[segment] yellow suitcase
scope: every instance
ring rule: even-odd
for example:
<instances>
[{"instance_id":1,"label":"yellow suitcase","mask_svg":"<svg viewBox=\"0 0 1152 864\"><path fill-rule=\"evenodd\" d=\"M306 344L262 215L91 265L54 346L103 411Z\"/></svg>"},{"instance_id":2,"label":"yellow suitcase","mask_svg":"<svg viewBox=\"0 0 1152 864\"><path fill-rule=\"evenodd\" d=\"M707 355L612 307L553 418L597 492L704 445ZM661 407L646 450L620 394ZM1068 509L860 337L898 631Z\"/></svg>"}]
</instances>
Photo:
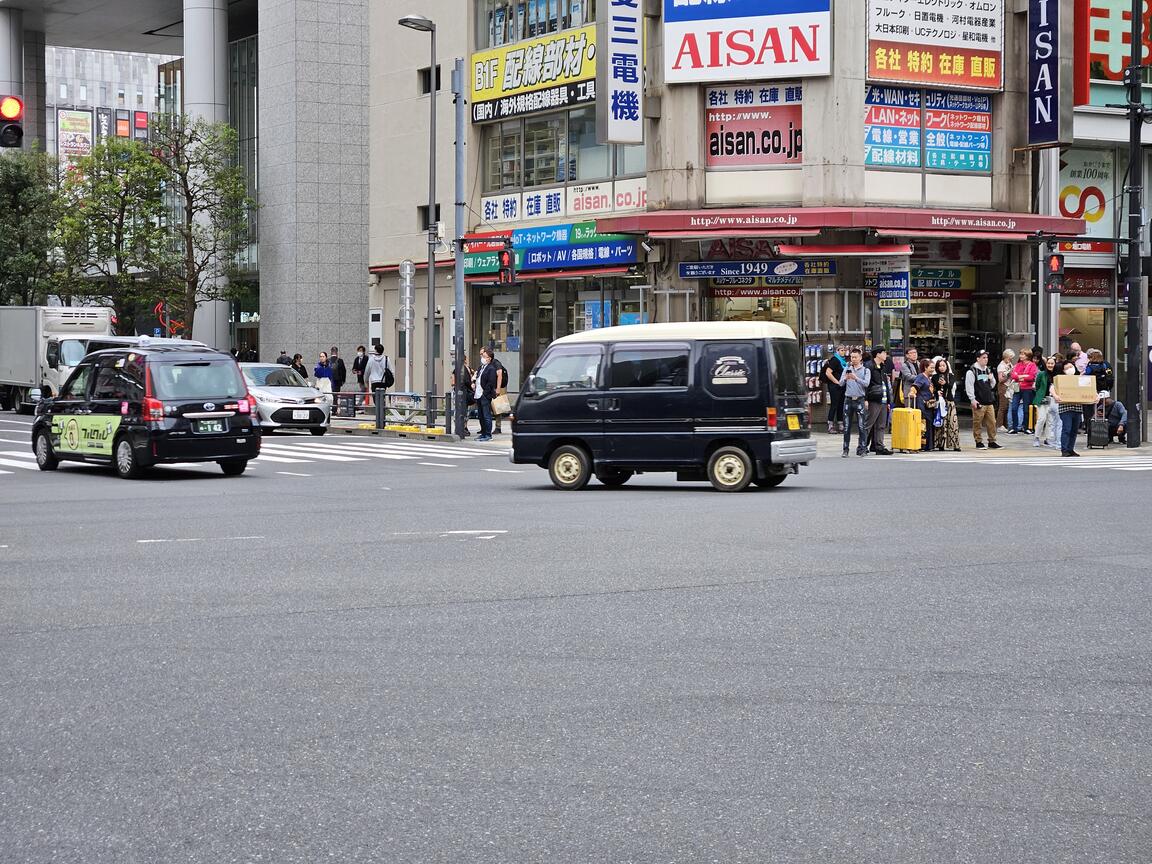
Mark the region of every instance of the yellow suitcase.
<instances>
[{"instance_id":1,"label":"yellow suitcase","mask_svg":"<svg viewBox=\"0 0 1152 864\"><path fill-rule=\"evenodd\" d=\"M892 416L891 445L892 450L917 451L921 450L922 426L922 413L919 409L905 408L893 409Z\"/></svg>"}]
</instances>

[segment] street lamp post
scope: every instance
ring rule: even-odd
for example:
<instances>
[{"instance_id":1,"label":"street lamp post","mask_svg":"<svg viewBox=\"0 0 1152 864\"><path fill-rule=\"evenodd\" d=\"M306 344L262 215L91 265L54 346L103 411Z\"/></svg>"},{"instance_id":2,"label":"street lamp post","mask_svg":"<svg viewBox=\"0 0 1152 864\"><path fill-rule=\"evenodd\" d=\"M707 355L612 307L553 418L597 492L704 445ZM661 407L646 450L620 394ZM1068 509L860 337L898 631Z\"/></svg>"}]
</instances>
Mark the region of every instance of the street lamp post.
<instances>
[{"instance_id":1,"label":"street lamp post","mask_svg":"<svg viewBox=\"0 0 1152 864\"><path fill-rule=\"evenodd\" d=\"M436 24L430 19L422 15L409 14L399 19L399 24L410 29L429 33L431 56L429 70L430 116L429 135L429 185L428 208L428 267L426 350L426 391L428 400L425 411L433 412L432 398L436 391L435 372L435 283L436 265L435 256L437 243L436 192L436 109L437 83L436 56Z\"/></svg>"}]
</instances>

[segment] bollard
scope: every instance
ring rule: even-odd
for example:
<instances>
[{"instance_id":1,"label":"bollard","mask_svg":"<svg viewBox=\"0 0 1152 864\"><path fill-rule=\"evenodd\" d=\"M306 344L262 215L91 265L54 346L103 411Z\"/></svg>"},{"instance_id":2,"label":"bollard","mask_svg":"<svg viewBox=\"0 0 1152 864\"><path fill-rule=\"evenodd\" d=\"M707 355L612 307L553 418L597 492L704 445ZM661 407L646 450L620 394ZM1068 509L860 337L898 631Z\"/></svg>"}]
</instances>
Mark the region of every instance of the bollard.
<instances>
[{"instance_id":1,"label":"bollard","mask_svg":"<svg viewBox=\"0 0 1152 864\"><path fill-rule=\"evenodd\" d=\"M425 414L426 422L425 424L428 429L435 425L436 416L435 403L435 398L432 392L426 392Z\"/></svg>"},{"instance_id":2,"label":"bollard","mask_svg":"<svg viewBox=\"0 0 1152 864\"><path fill-rule=\"evenodd\" d=\"M374 404L376 417L375 419L376 429L381 430L385 428L385 418L386 414L385 407L386 398L385 391L381 390L377 390L375 394Z\"/></svg>"}]
</instances>

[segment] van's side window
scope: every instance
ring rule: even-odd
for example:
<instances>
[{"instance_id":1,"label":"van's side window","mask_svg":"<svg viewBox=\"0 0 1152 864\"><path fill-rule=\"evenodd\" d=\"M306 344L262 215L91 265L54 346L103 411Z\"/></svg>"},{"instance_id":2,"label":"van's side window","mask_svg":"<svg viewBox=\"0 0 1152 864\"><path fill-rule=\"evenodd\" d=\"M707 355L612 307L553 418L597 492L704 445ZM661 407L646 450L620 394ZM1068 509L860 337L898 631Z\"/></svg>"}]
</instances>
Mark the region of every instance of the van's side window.
<instances>
[{"instance_id":1,"label":"van's side window","mask_svg":"<svg viewBox=\"0 0 1152 864\"><path fill-rule=\"evenodd\" d=\"M601 353L600 348L586 349L575 351L553 351L547 355L533 376L534 391L539 395L560 390L579 389L594 389L597 385Z\"/></svg>"},{"instance_id":2,"label":"van's side window","mask_svg":"<svg viewBox=\"0 0 1152 864\"><path fill-rule=\"evenodd\" d=\"M689 349L685 348L638 348L618 349L613 351L610 369L609 384L610 388L688 387Z\"/></svg>"},{"instance_id":3,"label":"van's side window","mask_svg":"<svg viewBox=\"0 0 1152 864\"><path fill-rule=\"evenodd\" d=\"M740 343L709 343L702 349L700 371L704 388L714 396L747 398L759 395L758 370L758 352L756 344Z\"/></svg>"},{"instance_id":4,"label":"van's side window","mask_svg":"<svg viewBox=\"0 0 1152 864\"><path fill-rule=\"evenodd\" d=\"M776 339L771 341L772 351L773 377L774 392L777 398L787 395L800 396L805 392L802 381L801 371L802 365L798 343L790 341Z\"/></svg>"}]
</instances>

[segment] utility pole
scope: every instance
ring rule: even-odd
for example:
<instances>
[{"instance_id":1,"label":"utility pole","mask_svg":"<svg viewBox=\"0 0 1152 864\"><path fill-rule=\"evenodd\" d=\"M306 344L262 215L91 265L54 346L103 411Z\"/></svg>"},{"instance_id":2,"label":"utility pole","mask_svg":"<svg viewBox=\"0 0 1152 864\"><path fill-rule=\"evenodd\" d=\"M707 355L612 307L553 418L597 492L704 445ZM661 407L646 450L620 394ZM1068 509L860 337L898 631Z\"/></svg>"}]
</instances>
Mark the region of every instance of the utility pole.
<instances>
[{"instance_id":1,"label":"utility pole","mask_svg":"<svg viewBox=\"0 0 1152 864\"><path fill-rule=\"evenodd\" d=\"M1130 124L1128 231L1128 270L1126 283L1128 300L1126 389L1129 406L1127 445L1131 449L1141 446L1145 433L1145 416L1147 359L1146 318L1146 287L1142 277L1141 240L1143 225L1143 168L1142 129L1147 110L1143 104L1142 87L1143 21L1143 0L1132 0L1131 35L1131 64L1127 71L1128 96L1127 107Z\"/></svg>"},{"instance_id":2,"label":"utility pole","mask_svg":"<svg viewBox=\"0 0 1152 864\"><path fill-rule=\"evenodd\" d=\"M455 387L452 394L455 434L462 439L467 427L467 403L462 386L471 386L463 378L465 344L465 301L464 242L466 213L465 190L465 141L466 127L465 70L463 58L456 58L452 77L452 86L455 104L455 214L454 218L455 234L455 313L453 339L455 347L453 361Z\"/></svg>"}]
</instances>

